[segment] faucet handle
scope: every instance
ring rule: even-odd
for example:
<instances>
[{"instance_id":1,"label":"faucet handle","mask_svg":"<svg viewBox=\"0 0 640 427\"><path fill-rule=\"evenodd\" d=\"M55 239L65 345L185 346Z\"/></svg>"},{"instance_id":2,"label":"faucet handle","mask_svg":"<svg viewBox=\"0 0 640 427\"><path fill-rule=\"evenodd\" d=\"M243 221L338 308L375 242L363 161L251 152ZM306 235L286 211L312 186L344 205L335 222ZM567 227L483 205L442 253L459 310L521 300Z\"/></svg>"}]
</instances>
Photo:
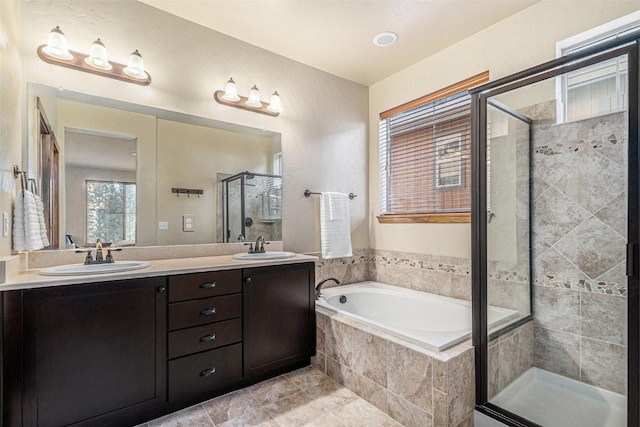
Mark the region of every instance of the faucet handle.
<instances>
[{"instance_id":1,"label":"faucet handle","mask_svg":"<svg viewBox=\"0 0 640 427\"><path fill-rule=\"evenodd\" d=\"M93 260L92 254L91 253L91 249L87 250L76 250L75 253L85 253L87 254L85 258L84 264L90 264Z\"/></svg>"},{"instance_id":2,"label":"faucet handle","mask_svg":"<svg viewBox=\"0 0 640 427\"><path fill-rule=\"evenodd\" d=\"M254 253L253 243L252 242L250 243L244 243L245 246L247 246L248 244L249 248L248 253Z\"/></svg>"}]
</instances>

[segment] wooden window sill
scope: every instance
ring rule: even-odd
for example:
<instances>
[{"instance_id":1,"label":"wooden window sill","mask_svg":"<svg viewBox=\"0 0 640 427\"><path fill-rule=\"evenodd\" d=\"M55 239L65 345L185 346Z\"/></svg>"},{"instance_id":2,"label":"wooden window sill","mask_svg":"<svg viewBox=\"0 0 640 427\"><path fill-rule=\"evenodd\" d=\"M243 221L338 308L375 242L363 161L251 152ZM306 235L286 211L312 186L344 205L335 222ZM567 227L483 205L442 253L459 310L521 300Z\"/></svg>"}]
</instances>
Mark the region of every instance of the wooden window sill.
<instances>
[{"instance_id":1,"label":"wooden window sill","mask_svg":"<svg viewBox=\"0 0 640 427\"><path fill-rule=\"evenodd\" d=\"M421 214L388 214L377 216L378 222L381 223L471 223L471 216L470 212L456 212L454 213L443 213Z\"/></svg>"}]
</instances>

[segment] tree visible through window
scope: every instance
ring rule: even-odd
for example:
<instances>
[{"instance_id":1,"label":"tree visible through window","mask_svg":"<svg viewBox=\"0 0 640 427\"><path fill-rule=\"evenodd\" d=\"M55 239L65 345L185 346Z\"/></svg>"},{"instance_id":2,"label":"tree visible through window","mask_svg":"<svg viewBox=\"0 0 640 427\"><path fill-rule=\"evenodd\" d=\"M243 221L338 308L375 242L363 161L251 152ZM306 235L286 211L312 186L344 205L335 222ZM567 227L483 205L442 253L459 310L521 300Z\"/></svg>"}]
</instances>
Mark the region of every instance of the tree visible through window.
<instances>
[{"instance_id":1,"label":"tree visible through window","mask_svg":"<svg viewBox=\"0 0 640 427\"><path fill-rule=\"evenodd\" d=\"M402 106L381 114L380 127L380 169L381 211L380 222L468 222L470 218L471 191L470 184L471 175L470 158L471 126L470 97L466 90L489 80L486 72L427 96L413 102L412 109Z\"/></svg>"},{"instance_id":2,"label":"tree visible through window","mask_svg":"<svg viewBox=\"0 0 640 427\"><path fill-rule=\"evenodd\" d=\"M94 244L98 238L103 242L135 242L136 236L136 183L95 181L86 181L86 207L87 211L86 234L86 244Z\"/></svg>"}]
</instances>

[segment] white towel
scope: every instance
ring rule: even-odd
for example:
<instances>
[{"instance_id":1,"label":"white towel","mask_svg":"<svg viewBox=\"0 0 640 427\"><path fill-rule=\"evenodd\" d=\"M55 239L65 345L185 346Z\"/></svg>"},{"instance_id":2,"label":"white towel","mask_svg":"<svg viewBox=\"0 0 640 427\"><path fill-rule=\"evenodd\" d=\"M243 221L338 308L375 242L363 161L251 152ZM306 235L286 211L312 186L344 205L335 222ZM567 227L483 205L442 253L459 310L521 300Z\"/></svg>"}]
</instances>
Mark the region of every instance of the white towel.
<instances>
[{"instance_id":1,"label":"white towel","mask_svg":"<svg viewBox=\"0 0 640 427\"><path fill-rule=\"evenodd\" d=\"M23 190L18 193L14 203L13 245L15 251L26 250L28 251L41 249L49 243L46 237L46 229L43 230L44 224L44 215L43 208L39 209L35 195L29 191ZM42 211L42 222L40 219L39 211Z\"/></svg>"},{"instance_id":2,"label":"white towel","mask_svg":"<svg viewBox=\"0 0 640 427\"><path fill-rule=\"evenodd\" d=\"M327 259L352 256L349 207L349 199L347 194L334 192L321 192L320 214L321 240L322 258Z\"/></svg>"},{"instance_id":3,"label":"white towel","mask_svg":"<svg viewBox=\"0 0 640 427\"><path fill-rule=\"evenodd\" d=\"M47 247L50 244L48 239L46 226L45 222L44 211L44 205L39 195L34 194L36 205L36 211L37 211L39 227L40 231L40 235L43 247Z\"/></svg>"}]
</instances>

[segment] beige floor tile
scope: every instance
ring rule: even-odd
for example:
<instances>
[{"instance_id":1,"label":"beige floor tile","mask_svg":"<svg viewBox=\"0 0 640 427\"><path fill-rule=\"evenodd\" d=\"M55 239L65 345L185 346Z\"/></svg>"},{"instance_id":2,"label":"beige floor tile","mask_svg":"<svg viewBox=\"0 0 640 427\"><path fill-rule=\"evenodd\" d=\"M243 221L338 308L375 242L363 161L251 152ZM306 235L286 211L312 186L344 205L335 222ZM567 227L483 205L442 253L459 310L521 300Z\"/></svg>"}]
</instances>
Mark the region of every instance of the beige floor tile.
<instances>
[{"instance_id":1,"label":"beige floor tile","mask_svg":"<svg viewBox=\"0 0 640 427\"><path fill-rule=\"evenodd\" d=\"M227 421L221 424L217 424L216 427L280 427L273 419L265 409L261 408L257 410L249 413L243 414L236 418Z\"/></svg>"},{"instance_id":2,"label":"beige floor tile","mask_svg":"<svg viewBox=\"0 0 640 427\"><path fill-rule=\"evenodd\" d=\"M359 399L346 405L334 414L337 418L347 426L352 427L402 427L402 425L371 404L361 399Z\"/></svg>"},{"instance_id":3,"label":"beige floor tile","mask_svg":"<svg viewBox=\"0 0 640 427\"><path fill-rule=\"evenodd\" d=\"M331 414L326 414L304 425L303 427L347 427L335 416Z\"/></svg>"},{"instance_id":4,"label":"beige floor tile","mask_svg":"<svg viewBox=\"0 0 640 427\"><path fill-rule=\"evenodd\" d=\"M319 370L313 367L308 367L302 368L284 375L286 377L295 384L303 390L307 391L306 390L332 380L326 375Z\"/></svg>"},{"instance_id":5,"label":"beige floor tile","mask_svg":"<svg viewBox=\"0 0 640 427\"><path fill-rule=\"evenodd\" d=\"M322 405L314 401L313 398L304 392L301 392L285 398L277 402L265 406L265 408L278 424L280 427L296 427L308 424L321 417L327 414Z\"/></svg>"},{"instance_id":6,"label":"beige floor tile","mask_svg":"<svg viewBox=\"0 0 640 427\"><path fill-rule=\"evenodd\" d=\"M348 389L333 381L325 382L315 387L306 390L307 394L311 396L315 401L320 403L328 412L334 413L346 405L356 400L360 399L357 395Z\"/></svg>"},{"instance_id":7,"label":"beige floor tile","mask_svg":"<svg viewBox=\"0 0 640 427\"><path fill-rule=\"evenodd\" d=\"M219 397L208 401L202 404L214 423L217 425L255 411L261 408L260 404L251 394L247 389L242 389Z\"/></svg>"},{"instance_id":8,"label":"beige floor tile","mask_svg":"<svg viewBox=\"0 0 640 427\"><path fill-rule=\"evenodd\" d=\"M284 398L301 391L302 390L284 376L280 376L262 382L249 387L248 390L251 394L260 404L265 405L276 402Z\"/></svg>"},{"instance_id":9,"label":"beige floor tile","mask_svg":"<svg viewBox=\"0 0 640 427\"><path fill-rule=\"evenodd\" d=\"M149 427L213 427L214 425L204 408L200 405L196 405L168 415L149 422Z\"/></svg>"}]
</instances>

